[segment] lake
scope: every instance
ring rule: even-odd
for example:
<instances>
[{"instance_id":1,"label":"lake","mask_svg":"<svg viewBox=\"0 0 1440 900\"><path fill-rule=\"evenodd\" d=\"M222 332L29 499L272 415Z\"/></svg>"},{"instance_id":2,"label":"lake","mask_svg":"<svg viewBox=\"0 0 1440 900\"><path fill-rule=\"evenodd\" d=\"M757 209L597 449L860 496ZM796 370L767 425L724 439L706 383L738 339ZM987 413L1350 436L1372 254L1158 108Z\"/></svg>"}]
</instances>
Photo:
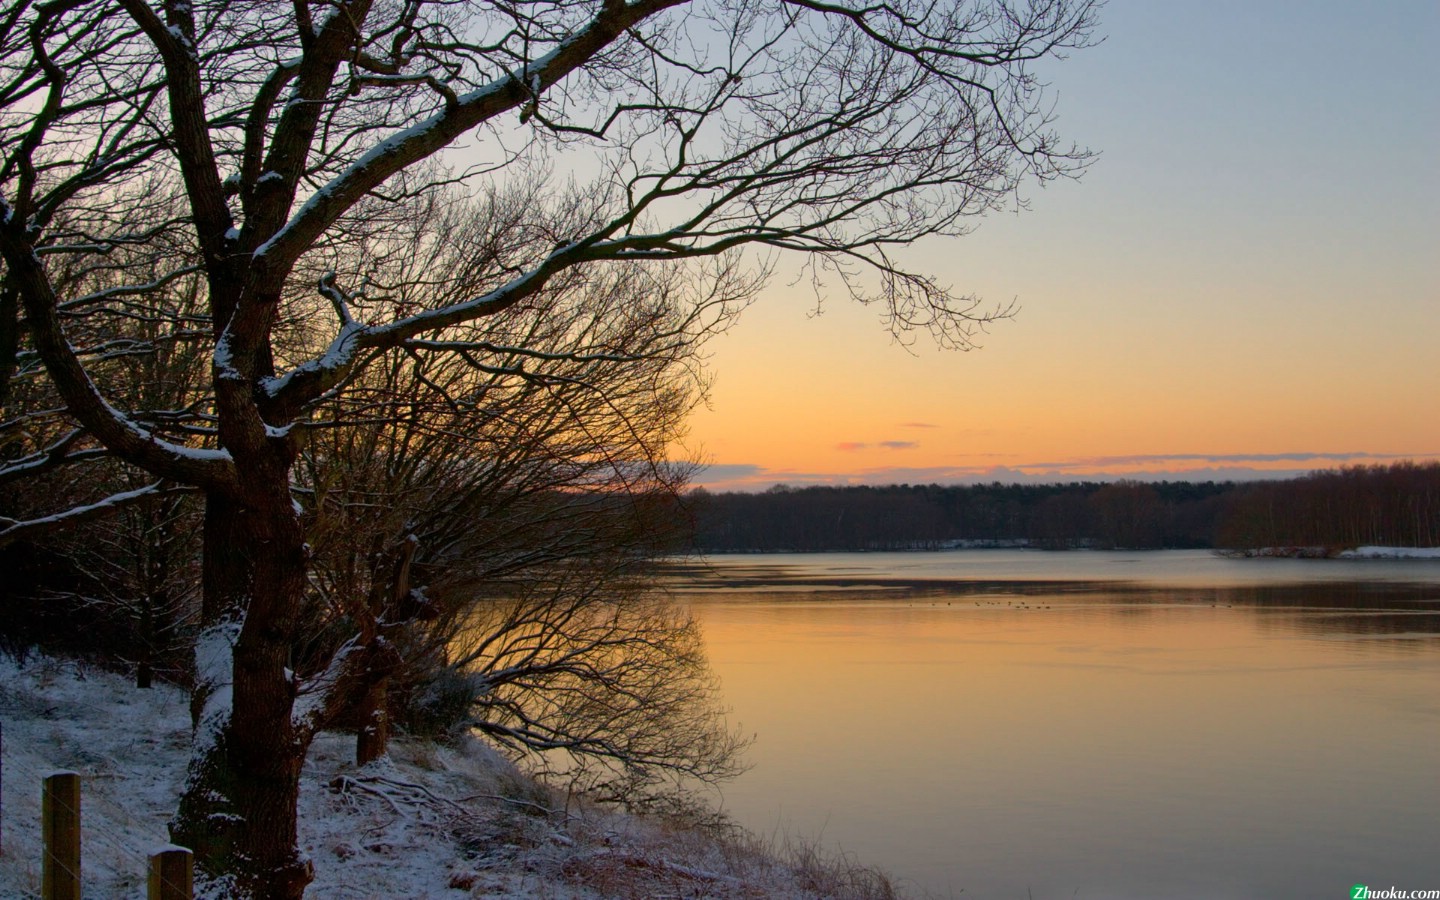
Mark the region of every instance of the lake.
<instances>
[{"instance_id":1,"label":"lake","mask_svg":"<svg viewBox=\"0 0 1440 900\"><path fill-rule=\"evenodd\" d=\"M1210 898L1349 897L1351 885L1440 891L1440 561L1231 560L1191 551L1133 553L969 550L931 553L724 555L677 569L674 588L696 611L734 723L756 736L750 771L725 787L718 798L730 815L756 832L816 840L890 872L912 896L998 898Z\"/></svg>"}]
</instances>

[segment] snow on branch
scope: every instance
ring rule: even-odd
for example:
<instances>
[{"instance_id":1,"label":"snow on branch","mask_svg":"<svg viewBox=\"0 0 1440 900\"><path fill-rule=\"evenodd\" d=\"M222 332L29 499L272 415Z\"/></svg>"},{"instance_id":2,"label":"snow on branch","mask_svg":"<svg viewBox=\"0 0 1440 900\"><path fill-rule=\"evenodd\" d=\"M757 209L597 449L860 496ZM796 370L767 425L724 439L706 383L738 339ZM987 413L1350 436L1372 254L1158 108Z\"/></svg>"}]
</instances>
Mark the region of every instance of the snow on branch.
<instances>
[{"instance_id":1,"label":"snow on branch","mask_svg":"<svg viewBox=\"0 0 1440 900\"><path fill-rule=\"evenodd\" d=\"M96 502L71 508L65 511L36 519L20 520L0 517L0 546L4 546L17 540L30 537L50 530L103 516L125 506L150 498L175 494L193 492L193 488L181 485L169 485L161 480L141 488L117 493Z\"/></svg>"},{"instance_id":2,"label":"snow on branch","mask_svg":"<svg viewBox=\"0 0 1440 900\"><path fill-rule=\"evenodd\" d=\"M201 271L202 267L195 265L181 267L147 283L118 286L98 291L63 302L58 306L62 313L72 313L80 309L103 303L116 298L138 296L159 292L178 279Z\"/></svg>"},{"instance_id":3,"label":"snow on branch","mask_svg":"<svg viewBox=\"0 0 1440 900\"><path fill-rule=\"evenodd\" d=\"M540 92L591 61L602 50L638 24L671 7L683 5L686 0L640 0L634 3L606 2L592 20L537 59L524 62L522 72L507 71L489 83L447 102L443 109L379 142L323 187L316 191L283 227L254 250L254 257L279 270L293 261L363 196L378 187L393 175L438 152L472 128L535 99Z\"/></svg>"},{"instance_id":4,"label":"snow on branch","mask_svg":"<svg viewBox=\"0 0 1440 900\"><path fill-rule=\"evenodd\" d=\"M478 351L503 356L519 356L543 361L583 363L600 362L626 363L647 361L653 358L653 354L633 354L579 350L571 352L549 352L521 346L505 345L483 340L457 341L412 339L405 342L404 346L417 349L444 351L458 351L463 350Z\"/></svg>"}]
</instances>

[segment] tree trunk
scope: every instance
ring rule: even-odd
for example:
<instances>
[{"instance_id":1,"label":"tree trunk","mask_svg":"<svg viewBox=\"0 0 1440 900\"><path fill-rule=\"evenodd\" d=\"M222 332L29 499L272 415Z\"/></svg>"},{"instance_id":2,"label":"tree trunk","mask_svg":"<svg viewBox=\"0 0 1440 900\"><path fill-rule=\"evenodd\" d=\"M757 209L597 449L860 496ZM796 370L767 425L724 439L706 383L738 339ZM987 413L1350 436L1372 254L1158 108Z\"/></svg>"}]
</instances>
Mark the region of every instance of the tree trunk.
<instances>
[{"instance_id":1,"label":"tree trunk","mask_svg":"<svg viewBox=\"0 0 1440 900\"><path fill-rule=\"evenodd\" d=\"M296 847L299 778L311 735L296 728L292 717L296 685L288 666L306 582L303 531L285 483L266 490L249 490L243 503L214 496L208 497L205 536L205 626L197 646L196 734L187 787L171 826L172 841L193 850L198 868L221 886L224 896L254 900L300 900L314 870ZM257 548L247 558L240 547Z\"/></svg>"},{"instance_id":2,"label":"tree trunk","mask_svg":"<svg viewBox=\"0 0 1440 900\"><path fill-rule=\"evenodd\" d=\"M11 384L15 371L19 342L19 292L6 280L0 282L0 409L8 404Z\"/></svg>"},{"instance_id":3,"label":"tree trunk","mask_svg":"<svg viewBox=\"0 0 1440 900\"><path fill-rule=\"evenodd\" d=\"M147 689L151 688L153 679L153 659L156 640L155 610L156 598L152 592L147 590L142 600L139 649L140 655L136 670L136 688Z\"/></svg>"},{"instance_id":4,"label":"tree trunk","mask_svg":"<svg viewBox=\"0 0 1440 900\"><path fill-rule=\"evenodd\" d=\"M356 761L359 766L383 757L387 751L389 731L388 706L388 677L380 677L368 686L361 698L358 711L360 720L356 743Z\"/></svg>"},{"instance_id":5,"label":"tree trunk","mask_svg":"<svg viewBox=\"0 0 1440 900\"><path fill-rule=\"evenodd\" d=\"M378 547L371 552L371 590L367 602L367 614L360 619L360 635L371 660L364 673L365 683L358 702L358 727L356 741L356 761L360 766L379 758L387 753L390 728L388 713L388 697L389 673L401 662L394 648L381 640L381 620L397 622L412 618L416 611L400 609L410 599L412 566L420 541L410 533L401 545L388 577L381 577L387 568Z\"/></svg>"}]
</instances>

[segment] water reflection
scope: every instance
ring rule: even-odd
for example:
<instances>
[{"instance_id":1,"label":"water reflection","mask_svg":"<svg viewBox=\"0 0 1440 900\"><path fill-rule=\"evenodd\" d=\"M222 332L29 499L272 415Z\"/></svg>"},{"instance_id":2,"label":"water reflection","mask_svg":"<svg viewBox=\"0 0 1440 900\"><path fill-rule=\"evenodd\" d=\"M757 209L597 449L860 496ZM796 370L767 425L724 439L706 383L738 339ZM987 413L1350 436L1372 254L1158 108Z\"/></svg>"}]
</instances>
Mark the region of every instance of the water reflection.
<instances>
[{"instance_id":1,"label":"water reflection","mask_svg":"<svg viewBox=\"0 0 1440 900\"><path fill-rule=\"evenodd\" d=\"M677 561L671 569L677 578L704 589L758 589L766 587L857 587L989 582L1042 586L1046 583L1108 582L1166 587L1237 587L1273 584L1322 584L1330 581L1357 584L1426 584L1440 592L1440 560L1357 560L1229 559L1207 551L1114 552L1086 551L987 550L916 553L750 554Z\"/></svg>"},{"instance_id":2,"label":"water reflection","mask_svg":"<svg viewBox=\"0 0 1440 900\"><path fill-rule=\"evenodd\" d=\"M1328 567L1333 561L1225 560L1208 555L1151 553L1146 575L1163 576L1166 557L1177 562L1174 583L1055 577L1070 558L1101 557L1100 563L1130 560L1130 554L1049 554L1038 555L1047 565L1024 568L1034 555L1022 558L1008 578L956 578L957 565L931 566L933 577L915 577L902 568L898 574L885 572L885 560L869 561L874 557L906 557L925 554L849 554L785 555L777 562L742 556L672 565L669 578L673 589L685 596L740 602L782 603L795 610L806 604L886 604L896 609L927 605L1026 612L1061 611L1104 617L1144 617L1172 607L1242 608L1254 611L1259 628L1288 628L1307 637L1337 639L1349 637L1393 638L1423 643L1440 637L1440 563L1400 561L1397 567L1373 570L1380 580L1345 580ZM1232 578L1235 571L1251 565L1251 583L1196 584L1196 560L1214 565L1218 573ZM1282 573L1264 568L1276 562L1296 562L1322 577L1297 581L1276 580ZM1093 563L1078 570L1086 576L1100 568ZM992 573L996 565L974 567L981 573ZM852 561L857 555L868 562L862 565Z\"/></svg>"},{"instance_id":3,"label":"water reflection","mask_svg":"<svg viewBox=\"0 0 1440 900\"><path fill-rule=\"evenodd\" d=\"M754 769L724 793L730 811L752 827L817 835L908 877L919 894L994 897L1191 897L1341 896L1355 882L1440 889L1440 779L1434 776L1440 725L1440 566L1403 579L1386 569L1375 582L1326 576L1303 582L1271 576L1199 581L1194 557L1181 555L1167 578L1161 553L1138 565L1146 579L1099 578L1107 563L1087 558L1077 575L1047 561L1017 578L1006 562L930 561L922 578L910 562L888 574L870 555L858 561L826 557L739 561L675 575L676 589L690 597L705 626L709 650L739 724L758 735Z\"/></svg>"}]
</instances>

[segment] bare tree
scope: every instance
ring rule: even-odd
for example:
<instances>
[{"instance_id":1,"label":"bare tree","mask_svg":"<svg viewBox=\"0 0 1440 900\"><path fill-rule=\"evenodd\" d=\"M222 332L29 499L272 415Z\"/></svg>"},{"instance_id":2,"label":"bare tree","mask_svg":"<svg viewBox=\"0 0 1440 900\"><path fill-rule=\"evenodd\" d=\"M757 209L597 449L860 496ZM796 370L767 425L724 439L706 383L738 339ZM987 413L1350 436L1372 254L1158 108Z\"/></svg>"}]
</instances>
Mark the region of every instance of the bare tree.
<instances>
[{"instance_id":1,"label":"bare tree","mask_svg":"<svg viewBox=\"0 0 1440 900\"><path fill-rule=\"evenodd\" d=\"M689 469L665 458L704 385L696 368L701 341L742 305L757 283L749 273L721 266L700 282L676 267L630 265L564 290L550 304L486 322L483 340L492 347L525 346L526 353L496 354L489 364L456 356L390 354L321 411L298 471L322 620L305 631L367 646L382 636L390 661L369 668L331 710L358 728L357 759L363 763L384 752L391 671L412 684L448 667L458 673L446 682L472 694L479 726L518 748L606 758L632 774L662 768L710 779L732 770L737 743L722 731L691 625L644 578L655 555L681 547L675 504ZM406 286L423 283L423 271L448 270L482 255L483 249L448 240L437 243L444 258L384 278ZM607 719L582 721L559 695L577 696L583 690L617 696ZM461 205L471 242L488 243L495 213ZM577 343L625 349L614 353L569 353ZM639 735L668 733L663 754ZM529 710L526 729L506 725L519 709ZM336 650L327 645L312 655L323 666ZM643 709L617 698L647 696Z\"/></svg>"},{"instance_id":2,"label":"bare tree","mask_svg":"<svg viewBox=\"0 0 1440 900\"><path fill-rule=\"evenodd\" d=\"M187 653L199 595L197 517L200 507L186 486L166 483L111 456L85 429L75 425L45 374L41 359L13 333L3 387L5 416L0 425L0 545L24 537L21 552L42 553L57 564L29 579L6 579L7 602L31 608L41 630L30 635L42 643L53 640L72 649L112 652L134 669L138 687L148 687L158 665L170 679L184 678L191 666L176 657ZM205 305L195 282L160 290L177 253L158 259L152 250L118 246L105 255L72 256L58 262L52 275L70 292L89 300L61 311L69 321L67 336L96 377L103 379L111 402L152 427L169 418L169 427L208 430L187 405L204 398L209 352ZM172 214L176 197L161 194L133 204L141 215ZM63 627L90 633L65 636ZM12 614L23 620L28 612L18 608ZM150 287L134 291L135 281Z\"/></svg>"},{"instance_id":3,"label":"bare tree","mask_svg":"<svg viewBox=\"0 0 1440 900\"><path fill-rule=\"evenodd\" d=\"M35 584L6 584L7 603L25 605L9 614L23 620L27 611L40 614L29 638L42 648L54 643L63 649L98 654L133 671L136 687L150 688L157 674L180 684L188 679L198 601L198 503L183 494L147 493L100 521L85 523L46 538L45 552L58 563Z\"/></svg>"},{"instance_id":4,"label":"bare tree","mask_svg":"<svg viewBox=\"0 0 1440 900\"><path fill-rule=\"evenodd\" d=\"M474 332L473 323L547 302L547 289L565 278L590 278L619 263L704 260L735 249L804 254L814 280L878 305L895 329L930 328L942 342L963 346L986 313L970 300L905 267L894 251L924 236L964 233L972 217L1008 203L1026 177L1045 180L1077 171L1086 154L1056 143L1034 62L1086 43L1094 22L1092 0L907 0L863 7L805 0L660 0L462 4L413 0L351 0L286 8L228 0L17 1L0 14L0 315L0 358L21 343L42 362L71 424L91 447L151 475L150 492L183 486L205 494L202 626L196 661L201 712L191 777L172 831L235 896L298 898L312 873L295 846L295 791L318 707L295 699L342 677L365 653L341 653L306 686L289 666L306 611L310 569L291 476L317 413L387 354L468 354L481 365L528 355L526 347L496 347ZM483 288L423 308L369 298L365 285L339 277L310 280L358 234L374 234L387 205L434 196L438 182L464 181L497 196L527 184L553 218L515 230L485 258ZM130 410L111 393L102 347L74 339L85 310L193 288L205 296L210 370L205 397L168 410ZM104 267L116 253L115 286L97 289L62 273ZM87 516L136 499L132 490L83 503ZM53 442L37 450L51 466L74 454ZM329 340L315 348L316 310L330 315ZM624 348L580 346L570 356L623 355ZM5 526L13 536L68 512ZM573 187L548 174L575 171Z\"/></svg>"}]
</instances>

